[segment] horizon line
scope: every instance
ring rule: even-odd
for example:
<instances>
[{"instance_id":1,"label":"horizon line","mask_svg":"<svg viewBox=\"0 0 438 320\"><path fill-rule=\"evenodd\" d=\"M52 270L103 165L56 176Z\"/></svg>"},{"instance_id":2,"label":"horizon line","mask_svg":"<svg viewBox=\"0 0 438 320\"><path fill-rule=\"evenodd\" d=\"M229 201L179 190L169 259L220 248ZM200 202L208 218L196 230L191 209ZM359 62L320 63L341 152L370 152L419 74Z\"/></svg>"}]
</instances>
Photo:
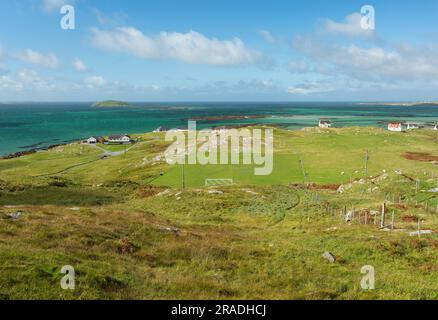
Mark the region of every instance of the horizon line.
<instances>
[{"instance_id":1,"label":"horizon line","mask_svg":"<svg viewBox=\"0 0 438 320\"><path fill-rule=\"evenodd\" d=\"M12 101L0 101L0 104L9 104L32 103L92 103L110 101L114 101L130 103L438 103L437 101L431 100L134 100L112 99L106 100L81 100L46 100L34 101L30 100L18 101L20 100Z\"/></svg>"}]
</instances>

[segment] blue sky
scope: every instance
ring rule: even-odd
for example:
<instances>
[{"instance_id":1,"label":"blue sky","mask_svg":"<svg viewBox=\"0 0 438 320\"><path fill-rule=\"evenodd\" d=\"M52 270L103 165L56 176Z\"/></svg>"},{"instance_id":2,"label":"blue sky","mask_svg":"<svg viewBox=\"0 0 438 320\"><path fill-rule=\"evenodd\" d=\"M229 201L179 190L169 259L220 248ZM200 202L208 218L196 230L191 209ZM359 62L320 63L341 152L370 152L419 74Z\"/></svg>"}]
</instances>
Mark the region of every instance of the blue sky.
<instances>
[{"instance_id":1,"label":"blue sky","mask_svg":"<svg viewBox=\"0 0 438 320\"><path fill-rule=\"evenodd\" d=\"M3 17L0 21L0 101L90 101L108 99L136 101L268 101L375 100L438 100L438 2L433 0L395 2L391 0L368 2L351 0L319 1L298 0L272 1L242 0L238 1L164 0L159 1L73 0L18 0L0 2L0 11ZM62 30L60 8L67 3L75 8L75 30ZM360 12L363 5L372 5L375 9L375 30L365 30L360 27L361 16Z\"/></svg>"}]
</instances>

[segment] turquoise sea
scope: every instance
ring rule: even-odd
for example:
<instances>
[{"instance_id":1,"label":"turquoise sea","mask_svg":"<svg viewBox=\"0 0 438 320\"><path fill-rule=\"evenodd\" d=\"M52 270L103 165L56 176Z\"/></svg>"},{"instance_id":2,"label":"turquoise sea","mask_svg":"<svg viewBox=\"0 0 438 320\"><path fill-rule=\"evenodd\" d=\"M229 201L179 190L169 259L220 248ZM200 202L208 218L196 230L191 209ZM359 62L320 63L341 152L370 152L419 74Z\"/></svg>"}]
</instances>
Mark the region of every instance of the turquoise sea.
<instances>
[{"instance_id":1,"label":"turquoise sea","mask_svg":"<svg viewBox=\"0 0 438 320\"><path fill-rule=\"evenodd\" d=\"M438 122L438 106L416 106L412 107L377 104L364 104L352 102L262 103L181 103L133 103L133 107L115 108L95 108L89 103L26 103L0 104L0 155L32 149L36 149L89 137L93 135L103 135L129 133L138 133L151 131L161 125L171 128L183 128L187 126L187 119L216 117L216 119L198 120L198 127L202 128L225 125L233 125L259 123L276 124L291 129L299 129L317 124L319 118L331 118L336 127L351 126L376 126L385 127L388 121L397 120L431 123ZM264 118L217 119L227 115L240 116L264 115Z\"/></svg>"}]
</instances>

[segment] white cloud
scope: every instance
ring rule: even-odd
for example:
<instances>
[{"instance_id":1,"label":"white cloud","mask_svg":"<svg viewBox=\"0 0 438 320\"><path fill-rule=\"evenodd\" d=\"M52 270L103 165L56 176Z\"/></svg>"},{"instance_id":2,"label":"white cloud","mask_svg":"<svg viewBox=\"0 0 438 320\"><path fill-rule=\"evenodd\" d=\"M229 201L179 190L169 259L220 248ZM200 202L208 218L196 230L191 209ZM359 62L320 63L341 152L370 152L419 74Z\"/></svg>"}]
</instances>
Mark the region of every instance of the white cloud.
<instances>
[{"instance_id":1,"label":"white cloud","mask_svg":"<svg viewBox=\"0 0 438 320\"><path fill-rule=\"evenodd\" d=\"M44 54L34 51L28 48L25 52L20 55L21 60L25 61L25 62L45 67L50 68L57 68L59 64L59 61L56 55L52 53Z\"/></svg>"},{"instance_id":2,"label":"white cloud","mask_svg":"<svg viewBox=\"0 0 438 320\"><path fill-rule=\"evenodd\" d=\"M37 90L35 91L46 93L50 90L54 89L56 86L51 79L45 79L40 76L36 71L32 70L23 70L13 75L8 75L0 76L0 87L6 91L13 92L17 91L30 90Z\"/></svg>"},{"instance_id":3,"label":"white cloud","mask_svg":"<svg viewBox=\"0 0 438 320\"><path fill-rule=\"evenodd\" d=\"M30 87L41 89L50 89L54 88L54 85L48 81L42 78L36 71L32 70L24 70L18 73L18 80L24 85Z\"/></svg>"},{"instance_id":4,"label":"white cloud","mask_svg":"<svg viewBox=\"0 0 438 320\"><path fill-rule=\"evenodd\" d=\"M325 19L321 20L321 25L324 31L329 33L338 34L350 37L362 37L370 39L375 37L375 31L370 29L362 29L361 24L362 15L359 13L352 13L346 17L344 22L336 22L329 19Z\"/></svg>"},{"instance_id":5,"label":"white cloud","mask_svg":"<svg viewBox=\"0 0 438 320\"><path fill-rule=\"evenodd\" d=\"M97 21L102 25L107 26L116 26L121 25L128 19L128 15L122 12L115 12L111 14L107 14L97 9L93 9L94 12L96 16Z\"/></svg>"},{"instance_id":6,"label":"white cloud","mask_svg":"<svg viewBox=\"0 0 438 320\"><path fill-rule=\"evenodd\" d=\"M22 80L23 82L27 82L34 83L40 81L40 78L36 72L32 70L24 70L18 73L18 78Z\"/></svg>"},{"instance_id":7,"label":"white cloud","mask_svg":"<svg viewBox=\"0 0 438 320\"><path fill-rule=\"evenodd\" d=\"M227 89L231 92L259 92L257 93L263 92L277 90L277 85L274 81L265 79L266 80L262 80L255 79L251 80L241 80L231 84L227 82L223 81L216 82L215 85L218 89Z\"/></svg>"},{"instance_id":8,"label":"white cloud","mask_svg":"<svg viewBox=\"0 0 438 320\"><path fill-rule=\"evenodd\" d=\"M158 35L150 36L145 35L140 31L131 27L125 27L109 31L102 30L95 28L92 29L92 41L94 46L106 50L131 54L138 57L148 59L173 59L187 63L194 64L225 65L247 65L256 63L261 57L258 52L248 49L239 37L224 41L213 38L207 38L202 34L195 31L189 31L188 33L168 32L162 32Z\"/></svg>"},{"instance_id":9,"label":"white cloud","mask_svg":"<svg viewBox=\"0 0 438 320\"><path fill-rule=\"evenodd\" d=\"M4 75L0 75L0 88L7 90L19 90L23 89L23 85L12 78L12 77Z\"/></svg>"},{"instance_id":10,"label":"white cloud","mask_svg":"<svg viewBox=\"0 0 438 320\"><path fill-rule=\"evenodd\" d=\"M295 48L305 54L308 58L313 59L314 63L320 67L331 71L332 74L344 75L361 80L391 81L397 82L414 80L427 81L438 77L438 45L431 46L413 47L404 45L394 46L386 48L374 46L370 47L362 47L356 44L344 45L330 43L326 43L310 37L299 38L295 43Z\"/></svg>"},{"instance_id":11,"label":"white cloud","mask_svg":"<svg viewBox=\"0 0 438 320\"><path fill-rule=\"evenodd\" d=\"M270 31L266 30L259 30L259 35L267 42L273 44L277 42L277 40Z\"/></svg>"},{"instance_id":12,"label":"white cloud","mask_svg":"<svg viewBox=\"0 0 438 320\"><path fill-rule=\"evenodd\" d=\"M327 85L327 83L319 82L305 82L307 83L303 83L292 86L289 86L286 91L288 93L298 95L305 95L323 93L334 91L334 88Z\"/></svg>"},{"instance_id":13,"label":"white cloud","mask_svg":"<svg viewBox=\"0 0 438 320\"><path fill-rule=\"evenodd\" d=\"M284 94L285 88L280 86L277 82L267 79L254 79L250 80L249 79L236 81L220 80L198 84L198 83L165 87L161 88L161 92L165 92L168 96L185 97L204 97L203 100L227 96L228 97L238 97L242 95L252 96L267 95L276 94L274 95Z\"/></svg>"},{"instance_id":14,"label":"white cloud","mask_svg":"<svg viewBox=\"0 0 438 320\"><path fill-rule=\"evenodd\" d=\"M299 59L292 61L286 66L287 70L295 74L311 74L328 79L327 83L318 83L301 85L290 87L288 91L295 94L310 94L331 89L347 91L361 90L369 88L383 90L403 90L407 88L414 90L437 87L438 83L438 45L421 45L395 44L381 40L377 41L377 35L371 31L363 30L360 25L361 14L352 14L347 16L344 23L338 23L328 19L323 20L323 34L319 28L312 33L296 37L293 44L296 53L302 55ZM327 32L342 36L327 38ZM320 85L322 89L318 89L316 85Z\"/></svg>"},{"instance_id":15,"label":"white cloud","mask_svg":"<svg viewBox=\"0 0 438 320\"><path fill-rule=\"evenodd\" d=\"M0 70L5 68L6 67L4 63L5 55L3 50L0 46Z\"/></svg>"},{"instance_id":16,"label":"white cloud","mask_svg":"<svg viewBox=\"0 0 438 320\"><path fill-rule=\"evenodd\" d=\"M89 68L81 59L77 58L73 60L72 64L75 70L79 72L85 72L89 71Z\"/></svg>"},{"instance_id":17,"label":"white cloud","mask_svg":"<svg viewBox=\"0 0 438 320\"><path fill-rule=\"evenodd\" d=\"M42 6L43 10L47 13L52 13L57 11L59 12L62 6L69 4L71 5L74 4L75 0L43 0Z\"/></svg>"},{"instance_id":18,"label":"white cloud","mask_svg":"<svg viewBox=\"0 0 438 320\"><path fill-rule=\"evenodd\" d=\"M84 83L88 88L92 89L102 87L106 85L107 81L101 76L92 76L90 77L86 77L88 78L84 79Z\"/></svg>"}]
</instances>

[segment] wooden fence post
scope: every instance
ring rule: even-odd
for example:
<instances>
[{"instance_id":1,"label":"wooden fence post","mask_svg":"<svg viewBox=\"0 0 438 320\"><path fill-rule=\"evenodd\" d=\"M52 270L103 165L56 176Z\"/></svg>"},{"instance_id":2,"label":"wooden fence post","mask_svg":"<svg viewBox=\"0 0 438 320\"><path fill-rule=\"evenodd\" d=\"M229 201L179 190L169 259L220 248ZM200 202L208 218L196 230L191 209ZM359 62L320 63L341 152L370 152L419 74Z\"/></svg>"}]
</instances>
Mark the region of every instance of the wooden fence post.
<instances>
[{"instance_id":1,"label":"wooden fence post","mask_svg":"<svg viewBox=\"0 0 438 320\"><path fill-rule=\"evenodd\" d=\"M392 216L391 229L394 230L394 209L392 212Z\"/></svg>"},{"instance_id":2,"label":"wooden fence post","mask_svg":"<svg viewBox=\"0 0 438 320\"><path fill-rule=\"evenodd\" d=\"M385 227L385 223L386 207L386 203L383 203L382 205L381 220L381 228L384 228Z\"/></svg>"}]
</instances>

